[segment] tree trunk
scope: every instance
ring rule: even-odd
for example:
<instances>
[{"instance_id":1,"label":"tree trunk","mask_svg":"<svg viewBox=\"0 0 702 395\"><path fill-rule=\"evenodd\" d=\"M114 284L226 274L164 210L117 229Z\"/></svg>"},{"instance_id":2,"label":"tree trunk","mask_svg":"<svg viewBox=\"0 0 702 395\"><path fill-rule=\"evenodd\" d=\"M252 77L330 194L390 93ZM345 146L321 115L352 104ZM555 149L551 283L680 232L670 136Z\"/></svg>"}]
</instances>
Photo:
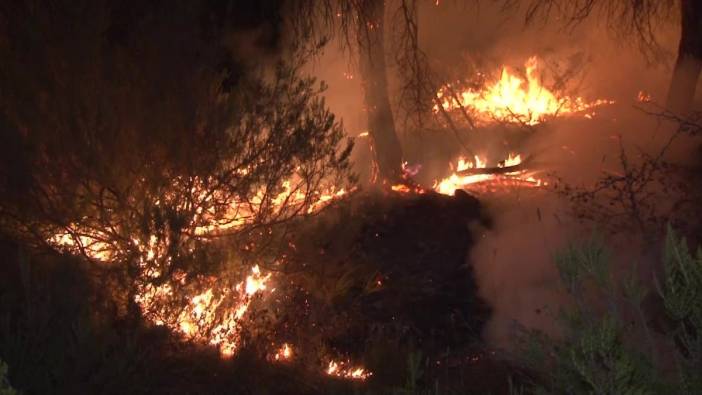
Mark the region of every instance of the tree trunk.
<instances>
[{"instance_id":1,"label":"tree trunk","mask_svg":"<svg viewBox=\"0 0 702 395\"><path fill-rule=\"evenodd\" d=\"M394 121L389 99L384 47L384 0L365 0L360 3L358 11L359 16L357 24L357 37L359 45L359 55L360 71L365 98L369 132L376 170L373 178L380 176L381 180L388 180L392 182L401 179L402 149L395 130Z\"/></svg>"},{"instance_id":2,"label":"tree trunk","mask_svg":"<svg viewBox=\"0 0 702 395\"><path fill-rule=\"evenodd\" d=\"M681 35L676 63L668 94L667 103L669 109L674 112L684 114L691 110L700 73L702 69L702 1L696 0L681 0Z\"/></svg>"}]
</instances>

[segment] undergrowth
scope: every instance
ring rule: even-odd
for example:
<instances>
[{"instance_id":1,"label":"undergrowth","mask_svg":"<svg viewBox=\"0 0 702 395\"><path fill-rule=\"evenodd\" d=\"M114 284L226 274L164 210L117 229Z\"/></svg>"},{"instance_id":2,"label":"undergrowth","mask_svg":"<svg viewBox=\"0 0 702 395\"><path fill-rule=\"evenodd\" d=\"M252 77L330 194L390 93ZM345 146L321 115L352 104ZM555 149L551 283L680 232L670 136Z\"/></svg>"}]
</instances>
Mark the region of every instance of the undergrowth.
<instances>
[{"instance_id":1,"label":"undergrowth","mask_svg":"<svg viewBox=\"0 0 702 395\"><path fill-rule=\"evenodd\" d=\"M526 332L522 340L518 360L533 372L528 385L518 390L538 394L702 394L702 281L702 248L694 254L690 252L684 239L679 237L669 228L663 255L662 273L649 282L643 281L635 266L629 274L622 279L617 276L602 241L595 238L579 245L572 245L556 256L556 262L564 289L572 301L558 316L562 332L557 338L535 331Z\"/></svg>"}]
</instances>

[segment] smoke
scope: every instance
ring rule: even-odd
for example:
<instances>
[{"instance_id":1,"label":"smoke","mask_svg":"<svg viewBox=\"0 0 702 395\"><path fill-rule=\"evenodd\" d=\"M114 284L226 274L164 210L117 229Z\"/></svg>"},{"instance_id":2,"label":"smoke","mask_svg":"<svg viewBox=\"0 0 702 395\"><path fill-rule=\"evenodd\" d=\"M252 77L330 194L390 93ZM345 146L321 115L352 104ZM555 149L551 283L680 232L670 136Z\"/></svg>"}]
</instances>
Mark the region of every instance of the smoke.
<instances>
[{"instance_id":1,"label":"smoke","mask_svg":"<svg viewBox=\"0 0 702 395\"><path fill-rule=\"evenodd\" d=\"M465 16L471 23L457 23L461 18L447 11L443 14L450 22L435 23L428 40L442 45L430 46L432 55L460 63L457 53L462 53L470 60L462 63L481 67L504 64L518 66L529 56L536 55L546 63L576 70L563 92L591 99L602 98L616 101L616 104L600 108L594 120L560 120L538 127L536 132L524 141L520 151L535 156L534 169L556 174L572 185L590 185L604 171L618 171L620 142L630 151L655 149L671 133L654 119L638 110L637 95L643 91L660 103L665 98L676 41L668 31L662 37L672 57L652 66L632 43L620 42L595 21L565 31L558 23L526 29L519 18L505 19L499 10L493 8L473 17ZM559 277L552 256L570 242L589 237L592 230L581 225L570 216L567 202L547 191L514 191L508 196L502 196L485 201L495 221L494 229L485 230L469 258L475 269L481 294L494 309L494 314L485 331L485 339L494 346L508 348L513 345L516 326L542 330L552 334L557 331L556 316L559 309L568 300L559 284ZM635 258L641 260L641 248L633 237L607 241L617 252L612 259L614 265L626 265Z\"/></svg>"},{"instance_id":2,"label":"smoke","mask_svg":"<svg viewBox=\"0 0 702 395\"><path fill-rule=\"evenodd\" d=\"M523 140L519 151L534 156L533 169L556 174L572 185L589 185L605 171L617 171L620 142L631 152L656 150L670 134L670 130L640 110L639 94L649 95L654 102L663 103L670 78L679 33L675 26L662 26L657 33L664 53L654 64L639 49L635 38L613 35L602 22L591 19L568 29L558 19L526 28L520 11L502 9L500 2L469 3L441 1L438 6L433 2L421 2L418 22L421 48L425 51L433 69L450 81L456 78L468 77L477 71L498 71L503 64L518 68L531 56L537 55L543 62L545 75L567 75L561 91L589 100L606 98L617 103L599 108L594 119L560 120L537 127L537 131ZM588 237L592 230L579 225L568 213L568 203L549 191L516 191L484 201L494 218L494 228L481 230L480 240L468 258L475 268L481 295L494 307L494 315L486 330L485 337L492 345L508 347L515 324L550 332L555 330L554 317L559 307L565 301L552 255L571 241ZM365 129L362 92L358 79L350 77L355 71L346 55L331 46L315 64L311 71L328 83L327 101L332 110L343 119L349 135L354 136ZM412 143L400 128L399 133L405 145L416 144L405 148L405 153L420 152L424 154L408 160L418 162L423 166L419 178L425 181L441 177L459 154L466 154L452 135L428 134ZM614 260L630 262L632 257L641 256L634 238L609 241L618 252ZM690 155L689 144L675 154L685 161ZM356 154L356 162L368 163L369 156ZM361 151L366 145L359 139Z\"/></svg>"}]
</instances>

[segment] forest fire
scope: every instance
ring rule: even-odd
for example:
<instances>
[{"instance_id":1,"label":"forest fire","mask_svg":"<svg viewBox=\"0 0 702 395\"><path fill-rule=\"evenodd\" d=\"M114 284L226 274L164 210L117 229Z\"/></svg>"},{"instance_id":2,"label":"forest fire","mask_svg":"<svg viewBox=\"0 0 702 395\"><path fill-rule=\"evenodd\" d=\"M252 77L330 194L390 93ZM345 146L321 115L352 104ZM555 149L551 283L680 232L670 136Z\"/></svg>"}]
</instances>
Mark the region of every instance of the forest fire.
<instances>
[{"instance_id":1,"label":"forest fire","mask_svg":"<svg viewBox=\"0 0 702 395\"><path fill-rule=\"evenodd\" d=\"M599 99L589 103L580 97L560 96L543 85L538 74L538 62L536 57L530 57L525 64L525 73L524 78L506 67L502 68L500 78L486 85L483 89L477 90L472 88L464 89L449 83L437 92L437 96L441 101L443 108L448 111L456 110L462 108L470 110L479 122L485 124L496 122L519 123L527 125L535 125L553 117L580 114L592 116L592 110L598 106L614 103L609 100ZM439 111L438 105L434 105L434 113Z\"/></svg>"},{"instance_id":2,"label":"forest fire","mask_svg":"<svg viewBox=\"0 0 702 395\"><path fill-rule=\"evenodd\" d=\"M637 393L702 393L702 257L692 255L702 235L701 105L702 0L304 1L57 1L14 0L0 6L0 252L0 394L85 393L222 394Z\"/></svg>"},{"instance_id":3,"label":"forest fire","mask_svg":"<svg viewBox=\"0 0 702 395\"><path fill-rule=\"evenodd\" d=\"M172 258L169 254L168 241L151 234L144 242L135 236L126 248L137 251L136 262L140 270L134 300L147 320L157 326L163 326L191 341L216 347L224 358L233 356L240 346L241 334L248 310L253 300L270 289L271 273L263 273L258 265L254 265L244 280L232 285L231 281L214 277L192 276L177 270L165 282L160 279L171 264ZM48 239L50 244L73 253L82 254L101 263L108 263L130 254L116 243L112 243L106 236L108 232L72 224ZM246 225L266 199L266 191L260 190L251 200L233 199L222 215L213 205L208 209L197 210L193 218L194 229L193 238L237 229ZM269 199L274 210L302 209L306 214L318 211L329 203L346 195L347 190L331 188L312 195L302 192L294 177L283 182L280 193ZM364 380L372 374L362 367L347 367L345 362L331 362L324 372L328 375L344 379ZM277 362L290 361L293 356L293 347L285 342L270 359ZM190 192L199 199L218 200L218 190L206 198L205 188L193 187ZM179 293L175 292L178 287L182 288ZM183 291L187 296L183 300ZM165 263L165 268L158 262Z\"/></svg>"}]
</instances>

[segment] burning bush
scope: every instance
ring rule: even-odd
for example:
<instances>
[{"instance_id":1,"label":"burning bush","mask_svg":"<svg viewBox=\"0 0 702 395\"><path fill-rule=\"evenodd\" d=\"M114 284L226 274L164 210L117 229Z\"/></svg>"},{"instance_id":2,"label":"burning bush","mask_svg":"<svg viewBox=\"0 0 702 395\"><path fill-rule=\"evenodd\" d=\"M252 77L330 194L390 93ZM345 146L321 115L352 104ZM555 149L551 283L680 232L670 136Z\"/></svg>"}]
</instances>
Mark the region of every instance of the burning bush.
<instances>
[{"instance_id":1,"label":"burning bush","mask_svg":"<svg viewBox=\"0 0 702 395\"><path fill-rule=\"evenodd\" d=\"M228 253L237 240L249 242L275 226L317 209L351 184L348 156L352 145L342 146L343 129L318 96L320 89L312 79L299 76L296 66L278 60L263 69L254 69L231 48L226 27L213 39L202 32L196 18L201 10L194 4L162 8L151 4L130 23L129 32L114 31L124 28L115 11L102 1L84 5L66 4L60 9L19 6L9 9L12 34L0 46L3 59L0 74L4 88L0 116L8 143L3 153L0 213L4 231L29 242L82 255L94 261L122 268L132 283L128 296L152 322L167 325L197 339L202 337L226 350L236 345L236 325L257 290L240 283L251 267ZM266 275L253 273L249 280L262 282ZM203 306L214 316L204 317ZM157 17L167 11L170 18ZM23 19L27 25L13 25ZM217 279L226 267L227 275Z\"/></svg>"}]
</instances>

